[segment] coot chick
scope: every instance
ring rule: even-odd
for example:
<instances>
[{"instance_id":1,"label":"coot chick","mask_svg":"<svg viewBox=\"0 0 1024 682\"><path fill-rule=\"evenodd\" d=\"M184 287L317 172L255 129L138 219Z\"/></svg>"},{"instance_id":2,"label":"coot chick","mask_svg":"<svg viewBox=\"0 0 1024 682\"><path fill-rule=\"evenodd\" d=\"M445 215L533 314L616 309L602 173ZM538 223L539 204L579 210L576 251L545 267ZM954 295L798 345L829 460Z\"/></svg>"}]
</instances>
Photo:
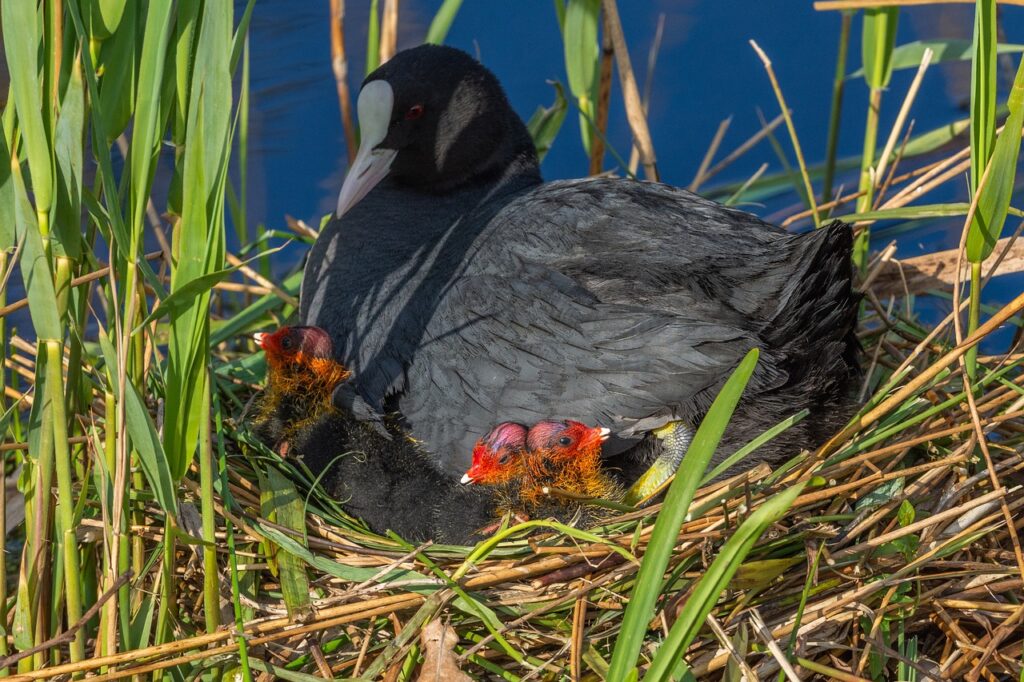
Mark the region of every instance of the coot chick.
<instances>
[{"instance_id":1,"label":"coot chick","mask_svg":"<svg viewBox=\"0 0 1024 682\"><path fill-rule=\"evenodd\" d=\"M609 437L609 429L601 427L591 427L573 420L542 420L531 427L527 435L527 455L523 457L526 467L525 480L543 484L543 486L531 485L530 490L550 488L587 498L596 498L616 500L622 497L622 490L602 466L601 455L601 445Z\"/></svg>"},{"instance_id":2,"label":"coot chick","mask_svg":"<svg viewBox=\"0 0 1024 682\"><path fill-rule=\"evenodd\" d=\"M267 365L267 385L258 403L253 421L254 431L261 440L280 454L285 455L291 437L305 425L311 424L325 412L334 409L332 396L335 388L350 376L350 372L333 359L330 338L323 329L310 326L284 326L272 333L256 333L253 338L265 354Z\"/></svg>"},{"instance_id":3,"label":"coot chick","mask_svg":"<svg viewBox=\"0 0 1024 682\"><path fill-rule=\"evenodd\" d=\"M653 429L682 442L691 435L723 382L749 349L761 348L761 359L714 462L785 417L807 407L812 415L754 454L751 460L776 461L826 437L850 414L857 374L856 299L851 290L851 228L837 222L809 234L793 235L754 216L667 185L609 178L543 182L532 140L493 74L464 52L448 47L426 45L400 52L365 79L358 101L362 143L341 190L336 215L320 234L308 257L301 294L300 319L329 331L338 361L354 370L353 391L336 397L341 405L357 397L379 413L402 414L403 428L448 472L465 471L474 438L497 418L530 424L556 413L614 430L605 454L627 451ZM633 468L643 471L651 460L641 456ZM649 455L658 456L662 441L655 441Z\"/></svg>"}]
</instances>

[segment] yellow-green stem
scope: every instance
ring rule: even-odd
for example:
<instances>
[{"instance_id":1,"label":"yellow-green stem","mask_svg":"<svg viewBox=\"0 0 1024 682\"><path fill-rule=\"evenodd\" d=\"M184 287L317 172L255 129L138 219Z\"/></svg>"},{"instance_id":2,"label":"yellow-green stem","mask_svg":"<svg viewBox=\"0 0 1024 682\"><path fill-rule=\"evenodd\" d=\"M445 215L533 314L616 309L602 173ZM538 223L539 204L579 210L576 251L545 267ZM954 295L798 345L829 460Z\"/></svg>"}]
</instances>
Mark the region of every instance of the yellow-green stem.
<instances>
[{"instance_id":1,"label":"yellow-green stem","mask_svg":"<svg viewBox=\"0 0 1024 682\"><path fill-rule=\"evenodd\" d=\"M74 521L75 507L73 495L71 458L67 432L67 418L65 408L62 369L62 345L59 340L45 341L47 379L45 387L50 401L55 466L58 490L58 503L57 508L63 560L68 627L78 623L82 616L80 567ZM83 660L85 652L84 628L78 630L70 646L71 662Z\"/></svg>"},{"instance_id":2,"label":"yellow-green stem","mask_svg":"<svg viewBox=\"0 0 1024 682\"><path fill-rule=\"evenodd\" d=\"M143 393L145 389L144 361L145 357L144 334L136 334L129 339L129 370L128 379ZM141 299L145 293L136 290L138 271L137 261L138 249L137 245L132 248L133 256L129 266L129 276L132 282L127 291L135 293L125 304L131 308L126 315L125 329L133 328L136 320L142 319ZM146 560L146 550L143 538L138 534L131 534L131 568L136 576L142 576ZM139 456L137 451L133 449L130 454L132 469L130 488L139 491L147 491L147 485L139 463ZM131 515L133 525L140 526L145 524L144 515L140 507L135 505ZM141 603L142 594L136 590L136 603ZM126 504L130 504L131 495L127 493L124 497Z\"/></svg>"},{"instance_id":3,"label":"yellow-green stem","mask_svg":"<svg viewBox=\"0 0 1024 682\"><path fill-rule=\"evenodd\" d=\"M163 564L161 572L160 597L154 643L161 644L169 641L169 633L174 599L175 555L175 536L174 519L170 514L165 515L163 553ZM160 678L159 673L153 676L155 680Z\"/></svg>"},{"instance_id":4,"label":"yellow-green stem","mask_svg":"<svg viewBox=\"0 0 1024 682\"><path fill-rule=\"evenodd\" d=\"M49 209L37 209L37 217L38 229L45 243L48 243L49 235L50 231L49 226Z\"/></svg>"},{"instance_id":5,"label":"yellow-green stem","mask_svg":"<svg viewBox=\"0 0 1024 682\"><path fill-rule=\"evenodd\" d=\"M0 414L5 413L7 409L6 392L6 374L3 370L7 356L7 336L6 317L0 317ZM6 551L0 551L0 624L8 623L7 612L7 576ZM0 460L0 495L0 509L6 509L6 469L7 457L5 452ZM8 260L9 256L7 251L0 250L0 273L7 271ZM0 513L0 538L6 538L6 513ZM8 655L7 637L3 635L0 639L0 657ZM7 287L0 287L0 307L6 305L7 299ZM5 667L0 669L0 677L6 677L9 670ZM6 441L7 435L6 431L0 431L0 439Z\"/></svg>"},{"instance_id":6,"label":"yellow-green stem","mask_svg":"<svg viewBox=\"0 0 1024 682\"><path fill-rule=\"evenodd\" d=\"M219 572L217 563L216 538L216 512L214 506L214 465L211 426L211 376L207 368L203 394L199 459L200 471L202 527L203 538L208 544L203 546L204 572L204 607L207 632L213 632L220 627L219 594Z\"/></svg>"},{"instance_id":7,"label":"yellow-green stem","mask_svg":"<svg viewBox=\"0 0 1024 682\"><path fill-rule=\"evenodd\" d=\"M105 603L102 611L99 631L100 645L98 649L103 656L111 655L115 652L116 636L115 631L119 600L127 597L127 585L122 592L121 589ZM116 462L116 426L111 420L116 413L115 397L112 391L106 391L105 396L105 414L107 419L104 425L104 460L107 478L112 484ZM121 534L111 526L104 529L103 574L108 587L112 580L111 576L120 574L119 566L109 565L114 555L113 545L120 542ZM113 517L113 510L108 511Z\"/></svg>"},{"instance_id":8,"label":"yellow-green stem","mask_svg":"<svg viewBox=\"0 0 1024 682\"><path fill-rule=\"evenodd\" d=\"M979 325L980 319L981 275L981 262L971 262L968 323L967 336L972 335ZM970 347L965 356L965 365L969 381L973 384L977 373L977 345Z\"/></svg>"},{"instance_id":9,"label":"yellow-green stem","mask_svg":"<svg viewBox=\"0 0 1024 682\"><path fill-rule=\"evenodd\" d=\"M49 638L48 616L50 612L49 604L44 595L47 591L45 583L50 573L49 567L52 556L49 550L52 537L50 519L51 491L53 480L54 458L53 401L49 398L55 395L55 390L50 388L46 362L47 358L46 343L37 341L37 358L43 365L37 365L36 379L41 379L44 389L42 395L42 406L39 412L39 423L38 449L34 454L36 470L33 489L26 494L26 527L33 530L26 538L24 551L28 557L28 592L31 596L29 608L34 620L34 644L38 645ZM37 669L46 664L46 656L41 652L34 656L32 665Z\"/></svg>"},{"instance_id":10,"label":"yellow-green stem","mask_svg":"<svg viewBox=\"0 0 1024 682\"><path fill-rule=\"evenodd\" d=\"M827 148L821 199L823 203L829 202L831 198L837 153L839 130L843 97L846 80L846 67L850 34L854 11L843 11L840 31L838 51L831 104Z\"/></svg>"},{"instance_id":11,"label":"yellow-green stem","mask_svg":"<svg viewBox=\"0 0 1024 682\"><path fill-rule=\"evenodd\" d=\"M870 210L873 202L874 182L872 171L875 161L875 152L877 144L877 133L882 90L877 88L871 90L865 128L863 153L859 189L862 194L858 200L857 211L862 212ZM853 254L854 264L862 274L866 272L867 267L870 236L870 227L863 224L855 240Z\"/></svg>"}]
</instances>

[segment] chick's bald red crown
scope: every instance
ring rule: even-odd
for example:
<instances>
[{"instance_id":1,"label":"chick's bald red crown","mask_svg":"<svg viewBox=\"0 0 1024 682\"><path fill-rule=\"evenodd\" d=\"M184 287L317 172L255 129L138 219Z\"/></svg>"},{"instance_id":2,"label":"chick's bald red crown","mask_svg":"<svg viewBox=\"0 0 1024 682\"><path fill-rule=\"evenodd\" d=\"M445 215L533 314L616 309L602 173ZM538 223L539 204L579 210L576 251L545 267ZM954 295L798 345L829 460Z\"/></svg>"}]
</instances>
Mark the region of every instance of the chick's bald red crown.
<instances>
[{"instance_id":1,"label":"chick's bald red crown","mask_svg":"<svg viewBox=\"0 0 1024 682\"><path fill-rule=\"evenodd\" d=\"M527 431L525 426L510 422L504 422L496 426L476 443L473 452L472 464L463 477L462 483L501 483L526 473L524 454L542 457L555 461L564 461L579 457L594 456L600 454L600 446L609 434L609 428L591 427L575 420L542 420Z\"/></svg>"},{"instance_id":2,"label":"chick's bald red crown","mask_svg":"<svg viewBox=\"0 0 1024 682\"><path fill-rule=\"evenodd\" d=\"M471 466L461 479L461 483L496 483L509 478L513 474L511 470L512 458L521 454L526 442L527 430L524 425L513 422L502 422L494 427L476 443L473 450Z\"/></svg>"},{"instance_id":3,"label":"chick's bald red crown","mask_svg":"<svg viewBox=\"0 0 1024 682\"><path fill-rule=\"evenodd\" d=\"M254 335L255 342L267 353L287 357L296 355L300 352L316 358L331 358L333 347L330 338L326 331L321 328L313 326L282 326L277 331L270 333L259 332Z\"/></svg>"}]
</instances>

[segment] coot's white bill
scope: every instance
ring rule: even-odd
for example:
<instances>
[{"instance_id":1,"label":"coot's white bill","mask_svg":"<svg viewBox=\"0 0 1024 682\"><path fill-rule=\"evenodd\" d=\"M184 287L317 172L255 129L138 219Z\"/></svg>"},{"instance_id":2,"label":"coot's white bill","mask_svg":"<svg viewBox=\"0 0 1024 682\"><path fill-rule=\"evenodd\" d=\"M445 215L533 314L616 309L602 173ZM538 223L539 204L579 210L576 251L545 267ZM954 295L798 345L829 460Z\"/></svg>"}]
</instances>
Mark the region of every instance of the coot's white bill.
<instances>
[{"instance_id":1,"label":"coot's white bill","mask_svg":"<svg viewBox=\"0 0 1024 682\"><path fill-rule=\"evenodd\" d=\"M340 217L363 198L377 184L386 177L398 150L377 148L387 135L394 102L394 94L390 84L383 80L374 80L364 86L359 95L357 106L361 137L359 149L353 163L348 172L339 195L336 216Z\"/></svg>"}]
</instances>

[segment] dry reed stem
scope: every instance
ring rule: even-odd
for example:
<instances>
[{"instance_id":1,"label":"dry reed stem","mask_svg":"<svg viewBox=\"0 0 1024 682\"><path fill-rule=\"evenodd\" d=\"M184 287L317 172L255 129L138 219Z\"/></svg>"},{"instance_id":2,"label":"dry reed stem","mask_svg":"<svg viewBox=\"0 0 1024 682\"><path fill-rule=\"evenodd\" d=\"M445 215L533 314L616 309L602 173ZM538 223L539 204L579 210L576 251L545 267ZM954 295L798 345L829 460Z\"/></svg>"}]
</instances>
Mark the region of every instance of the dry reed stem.
<instances>
[{"instance_id":1,"label":"dry reed stem","mask_svg":"<svg viewBox=\"0 0 1024 682\"><path fill-rule=\"evenodd\" d=\"M607 16L603 14L603 29L601 39L601 50L598 92L593 133L591 139L591 153L588 174L592 176L602 173L612 84L612 63L614 55L614 50L611 40Z\"/></svg>"},{"instance_id":2,"label":"dry reed stem","mask_svg":"<svg viewBox=\"0 0 1024 682\"><path fill-rule=\"evenodd\" d=\"M655 70L664 32L665 16L663 12L659 14L654 36L649 51L642 98L642 109L644 116L648 114L653 84ZM630 175L635 177L639 161L639 150L635 143L631 145L630 156L628 163L628 171Z\"/></svg>"},{"instance_id":3,"label":"dry reed stem","mask_svg":"<svg viewBox=\"0 0 1024 682\"><path fill-rule=\"evenodd\" d=\"M259 285L273 292L275 296L289 305L297 308L299 304L297 299L289 294L272 282L248 266L235 255L230 253L226 253L226 260L232 265L236 267L239 272Z\"/></svg>"},{"instance_id":4,"label":"dry reed stem","mask_svg":"<svg viewBox=\"0 0 1024 682\"><path fill-rule=\"evenodd\" d=\"M789 109L769 58L755 40L749 40L750 44L761 60L768 75L773 91L774 91L787 126L802 179L815 226L820 225L820 218L817 207L815 194L809 178L806 164L793 121Z\"/></svg>"},{"instance_id":5,"label":"dry reed stem","mask_svg":"<svg viewBox=\"0 0 1024 682\"><path fill-rule=\"evenodd\" d=\"M698 168L692 181L687 187L687 191L697 192L704 180L708 167L716 154L723 139L732 121L732 115L721 121Z\"/></svg>"},{"instance_id":6,"label":"dry reed stem","mask_svg":"<svg viewBox=\"0 0 1024 682\"><path fill-rule=\"evenodd\" d=\"M921 62L909 87L885 145L881 154L876 172L876 177L884 177L889 158L892 154L900 132L903 128L910 109L915 99L921 83L933 56L933 51L926 47Z\"/></svg>"},{"instance_id":7,"label":"dry reed stem","mask_svg":"<svg viewBox=\"0 0 1024 682\"><path fill-rule=\"evenodd\" d=\"M348 67L344 35L345 0L330 0L330 25L332 68L335 79L341 116L346 143L346 150L349 166L353 163L357 149L356 131L352 116L351 98L347 81Z\"/></svg>"},{"instance_id":8,"label":"dry reed stem","mask_svg":"<svg viewBox=\"0 0 1024 682\"><path fill-rule=\"evenodd\" d=\"M384 64L394 56L397 48L397 39L399 4L399 0L384 0L384 5L380 25L379 56L379 63Z\"/></svg>"},{"instance_id":9,"label":"dry reed stem","mask_svg":"<svg viewBox=\"0 0 1024 682\"><path fill-rule=\"evenodd\" d=\"M620 84L622 88L627 117L636 145L640 151L641 162L644 167L646 180L658 181L659 177L656 165L656 158L652 140L633 71L617 6L616 0L602 0L602 6L607 19L606 25L609 29L617 63Z\"/></svg>"}]
</instances>

